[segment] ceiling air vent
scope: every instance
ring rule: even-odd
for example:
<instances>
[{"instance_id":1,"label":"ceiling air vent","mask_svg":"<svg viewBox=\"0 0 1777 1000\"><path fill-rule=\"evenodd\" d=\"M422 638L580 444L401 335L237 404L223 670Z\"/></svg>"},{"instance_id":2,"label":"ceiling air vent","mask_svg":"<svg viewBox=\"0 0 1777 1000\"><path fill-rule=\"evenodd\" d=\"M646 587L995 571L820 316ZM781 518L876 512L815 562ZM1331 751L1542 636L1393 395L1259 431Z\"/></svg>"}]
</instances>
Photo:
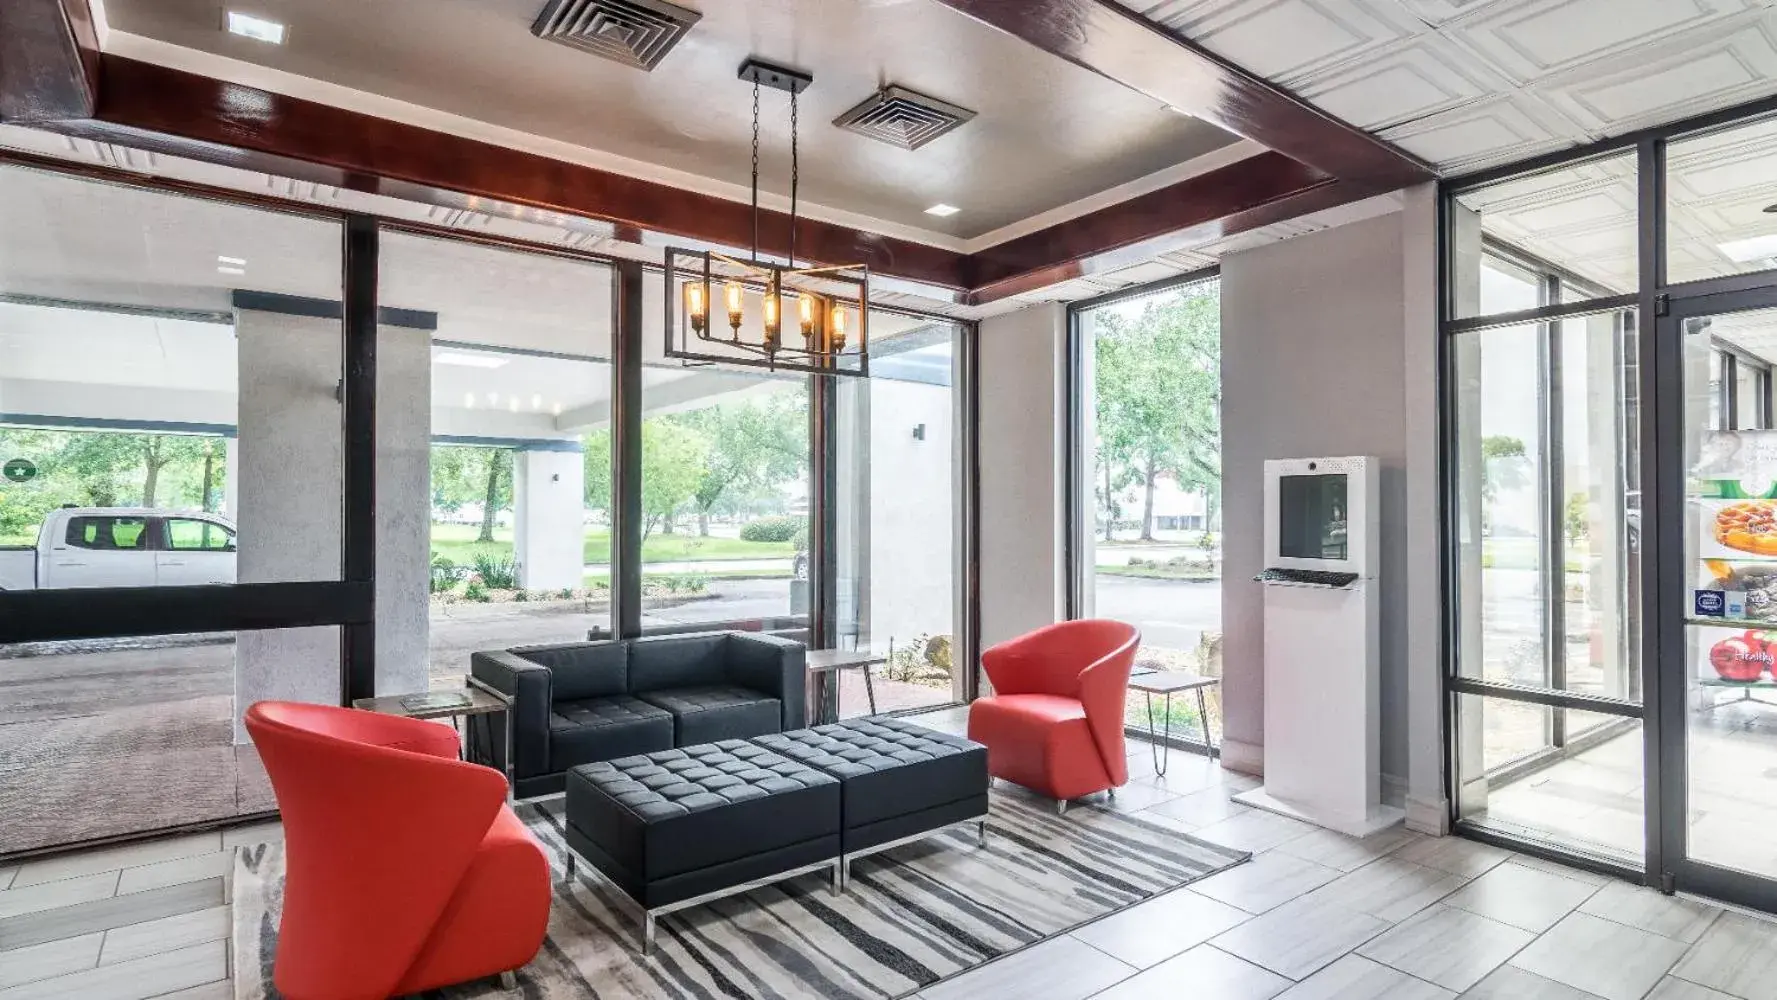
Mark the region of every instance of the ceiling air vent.
<instances>
[{"instance_id":1,"label":"ceiling air vent","mask_svg":"<svg viewBox=\"0 0 1777 1000\"><path fill-rule=\"evenodd\" d=\"M536 36L645 70L652 70L703 15L698 12L659 0L550 0L531 29Z\"/></svg>"},{"instance_id":2,"label":"ceiling air vent","mask_svg":"<svg viewBox=\"0 0 1777 1000\"><path fill-rule=\"evenodd\" d=\"M916 149L958 127L975 116L973 112L898 86L888 86L836 119L834 124L843 129L910 150Z\"/></svg>"}]
</instances>

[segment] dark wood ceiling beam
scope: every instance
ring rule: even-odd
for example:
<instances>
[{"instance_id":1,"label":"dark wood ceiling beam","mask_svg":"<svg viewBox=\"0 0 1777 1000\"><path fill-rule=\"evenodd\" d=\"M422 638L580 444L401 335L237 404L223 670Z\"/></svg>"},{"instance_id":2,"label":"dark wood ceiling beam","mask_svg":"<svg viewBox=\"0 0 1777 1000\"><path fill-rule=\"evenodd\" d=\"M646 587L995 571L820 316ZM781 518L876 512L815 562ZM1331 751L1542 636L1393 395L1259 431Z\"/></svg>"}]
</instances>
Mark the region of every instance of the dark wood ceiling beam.
<instances>
[{"instance_id":1,"label":"dark wood ceiling beam","mask_svg":"<svg viewBox=\"0 0 1777 1000\"><path fill-rule=\"evenodd\" d=\"M109 54L103 58L100 95L96 112L89 120L54 123L51 127L64 133L372 193L478 211L489 211L489 200L610 221L629 233L644 231L738 247L751 246L752 218L747 204L354 112ZM964 254L807 218L800 219L796 246L800 260L865 264L886 274L950 287L962 287ZM788 214L766 210L761 213L760 250L781 255L788 252Z\"/></svg>"},{"instance_id":2,"label":"dark wood ceiling beam","mask_svg":"<svg viewBox=\"0 0 1777 1000\"><path fill-rule=\"evenodd\" d=\"M1433 168L1405 152L1310 105L1282 89L1173 34L1111 0L937 0L943 4L1057 56L1318 169L1341 180L1396 189L1435 178Z\"/></svg>"},{"instance_id":3,"label":"dark wood ceiling beam","mask_svg":"<svg viewBox=\"0 0 1777 1000\"><path fill-rule=\"evenodd\" d=\"M540 211L605 221L628 243L659 235L744 248L752 240L749 205L124 58L104 56L97 106L89 118L43 122L44 127L81 137L430 204L536 220ZM815 220L800 220L799 258L830 263L863 262L880 274L955 290L960 300L981 305L1073 277L1102 273L1181 247L1261 226L1398 187L1390 182L1345 182L1279 153L1267 152L970 255ZM761 249L780 254L787 250L788 218L783 213L765 212Z\"/></svg>"},{"instance_id":4,"label":"dark wood ceiling beam","mask_svg":"<svg viewBox=\"0 0 1777 1000\"><path fill-rule=\"evenodd\" d=\"M0 122L27 124L91 117L96 102L100 66L99 45L87 0L0 0Z\"/></svg>"},{"instance_id":5,"label":"dark wood ceiling beam","mask_svg":"<svg viewBox=\"0 0 1777 1000\"><path fill-rule=\"evenodd\" d=\"M1058 264L1077 264L1080 274L1110 269L1107 263L1126 258L1132 264L1163 251L1151 249L1154 240L1172 240L1174 249L1223 220L1336 182L1324 173L1281 154L1266 152L983 250L972 256L970 284L976 291L1026 282L1027 276L1054 268Z\"/></svg>"}]
</instances>

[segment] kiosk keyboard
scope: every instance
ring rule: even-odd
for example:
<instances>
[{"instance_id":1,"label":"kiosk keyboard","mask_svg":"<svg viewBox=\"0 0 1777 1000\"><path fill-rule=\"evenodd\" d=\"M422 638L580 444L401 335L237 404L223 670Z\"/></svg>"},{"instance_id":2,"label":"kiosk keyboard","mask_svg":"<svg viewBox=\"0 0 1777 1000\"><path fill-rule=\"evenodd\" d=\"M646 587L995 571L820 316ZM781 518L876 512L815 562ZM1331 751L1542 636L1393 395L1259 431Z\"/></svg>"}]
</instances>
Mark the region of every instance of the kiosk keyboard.
<instances>
[{"instance_id":1,"label":"kiosk keyboard","mask_svg":"<svg viewBox=\"0 0 1777 1000\"><path fill-rule=\"evenodd\" d=\"M1320 586L1339 588L1347 587L1359 579L1356 573L1280 568L1268 568L1257 574L1253 579L1259 582L1274 582Z\"/></svg>"}]
</instances>

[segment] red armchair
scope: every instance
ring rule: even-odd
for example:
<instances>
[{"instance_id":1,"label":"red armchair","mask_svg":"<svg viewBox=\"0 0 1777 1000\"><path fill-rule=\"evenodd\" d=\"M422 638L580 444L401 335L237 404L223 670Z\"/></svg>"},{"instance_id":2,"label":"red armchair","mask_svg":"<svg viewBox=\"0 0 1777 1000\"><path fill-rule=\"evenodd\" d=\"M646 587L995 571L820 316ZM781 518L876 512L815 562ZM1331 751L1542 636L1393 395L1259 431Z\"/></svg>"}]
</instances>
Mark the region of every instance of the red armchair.
<instances>
[{"instance_id":1,"label":"red armchair","mask_svg":"<svg viewBox=\"0 0 1777 1000\"><path fill-rule=\"evenodd\" d=\"M287 872L274 972L275 986L289 1000L380 1000L516 970L530 961L542 945L550 909L550 872L542 848L505 803L506 781L499 771L457 760L457 738L452 729L432 723L331 706L261 701L249 707L244 721L268 772L283 816Z\"/></svg>"},{"instance_id":2,"label":"red armchair","mask_svg":"<svg viewBox=\"0 0 1777 1000\"><path fill-rule=\"evenodd\" d=\"M1112 620L1080 620L1055 624L990 648L982 654L982 665L996 694L975 700L969 711L968 737L988 747L989 774L1056 798L1063 813L1069 800L1124 785L1128 779L1124 734L1124 710L1128 680L1141 637L1133 626Z\"/></svg>"}]
</instances>

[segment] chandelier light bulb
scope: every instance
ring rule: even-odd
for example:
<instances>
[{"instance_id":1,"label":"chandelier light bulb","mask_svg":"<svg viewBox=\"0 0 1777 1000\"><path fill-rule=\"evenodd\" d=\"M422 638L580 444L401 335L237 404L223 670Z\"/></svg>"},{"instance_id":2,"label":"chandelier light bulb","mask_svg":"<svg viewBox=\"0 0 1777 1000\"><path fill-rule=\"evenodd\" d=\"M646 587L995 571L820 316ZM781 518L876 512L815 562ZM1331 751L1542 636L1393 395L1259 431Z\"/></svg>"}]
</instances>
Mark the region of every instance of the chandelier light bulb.
<instances>
[{"instance_id":1,"label":"chandelier light bulb","mask_svg":"<svg viewBox=\"0 0 1777 1000\"><path fill-rule=\"evenodd\" d=\"M799 295L799 318L800 332L805 340L809 340L814 336L816 328L816 314L817 302L813 294L805 292Z\"/></svg>"},{"instance_id":2,"label":"chandelier light bulb","mask_svg":"<svg viewBox=\"0 0 1777 1000\"><path fill-rule=\"evenodd\" d=\"M743 303L743 293L741 285L735 281L728 281L725 287L725 298L729 324L737 333L742 323Z\"/></svg>"},{"instance_id":3,"label":"chandelier light bulb","mask_svg":"<svg viewBox=\"0 0 1777 1000\"><path fill-rule=\"evenodd\" d=\"M519 412L519 401L517 397L513 395L509 400L508 408L510 412L515 413Z\"/></svg>"},{"instance_id":4,"label":"chandelier light bulb","mask_svg":"<svg viewBox=\"0 0 1777 1000\"><path fill-rule=\"evenodd\" d=\"M473 409L476 405L474 393L473 392L465 393L464 404L466 408Z\"/></svg>"},{"instance_id":5,"label":"chandelier light bulb","mask_svg":"<svg viewBox=\"0 0 1777 1000\"><path fill-rule=\"evenodd\" d=\"M773 291L767 293L763 301L764 332L765 342L768 348L774 348L779 341L781 330L781 295Z\"/></svg>"},{"instance_id":6,"label":"chandelier light bulb","mask_svg":"<svg viewBox=\"0 0 1777 1000\"><path fill-rule=\"evenodd\" d=\"M704 285L700 282L693 282L686 285L686 310L693 331L701 336L707 332L708 310Z\"/></svg>"},{"instance_id":7,"label":"chandelier light bulb","mask_svg":"<svg viewBox=\"0 0 1777 1000\"><path fill-rule=\"evenodd\" d=\"M531 407L533 411L540 411L542 408L543 402L540 394L533 394L531 401Z\"/></svg>"},{"instance_id":8,"label":"chandelier light bulb","mask_svg":"<svg viewBox=\"0 0 1777 1000\"><path fill-rule=\"evenodd\" d=\"M847 338L847 311L844 306L835 305L831 312L830 333L829 339L831 352L836 355L843 352Z\"/></svg>"}]
</instances>

